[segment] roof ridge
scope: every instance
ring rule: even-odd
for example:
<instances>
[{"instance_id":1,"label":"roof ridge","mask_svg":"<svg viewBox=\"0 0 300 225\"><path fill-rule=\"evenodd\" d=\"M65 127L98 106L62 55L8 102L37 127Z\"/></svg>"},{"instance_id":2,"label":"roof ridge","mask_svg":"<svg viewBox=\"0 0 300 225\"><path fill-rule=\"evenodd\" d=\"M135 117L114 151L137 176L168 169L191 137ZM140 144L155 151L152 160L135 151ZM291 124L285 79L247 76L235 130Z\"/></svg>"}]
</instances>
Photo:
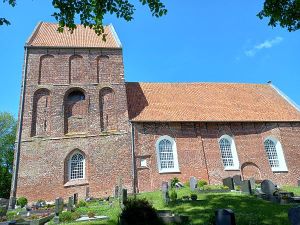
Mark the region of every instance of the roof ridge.
<instances>
[{"instance_id":1,"label":"roof ridge","mask_svg":"<svg viewBox=\"0 0 300 225\"><path fill-rule=\"evenodd\" d=\"M269 86L269 84L259 83L247 83L231 82L193 82L161 82L147 82L131 81L126 81L126 83L132 83L149 84L223 84L234 85L232 84L241 85L256 85L265 86Z\"/></svg>"}]
</instances>

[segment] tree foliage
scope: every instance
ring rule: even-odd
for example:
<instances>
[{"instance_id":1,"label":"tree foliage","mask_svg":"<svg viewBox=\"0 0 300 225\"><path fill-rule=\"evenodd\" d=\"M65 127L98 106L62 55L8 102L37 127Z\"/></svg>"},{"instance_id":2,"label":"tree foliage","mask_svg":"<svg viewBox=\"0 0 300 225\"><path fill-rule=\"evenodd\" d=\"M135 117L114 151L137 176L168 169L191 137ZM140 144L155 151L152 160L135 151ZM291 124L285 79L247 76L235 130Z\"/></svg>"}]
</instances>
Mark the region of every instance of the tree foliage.
<instances>
[{"instance_id":1,"label":"tree foliage","mask_svg":"<svg viewBox=\"0 0 300 225\"><path fill-rule=\"evenodd\" d=\"M12 115L4 112L5 113L0 113L0 198L8 198L10 193L11 180L12 174L14 154L14 146L16 135L16 121Z\"/></svg>"},{"instance_id":2,"label":"tree foliage","mask_svg":"<svg viewBox=\"0 0 300 225\"><path fill-rule=\"evenodd\" d=\"M135 7L132 3L133 0L52 0L52 5L57 11L53 13L54 18L59 22L59 31L63 31L65 27L72 31L76 28L75 19L79 15L80 23L87 27L93 28L98 35L104 34L103 21L105 14L112 14L119 18L122 18L130 22L133 18ZM273 27L279 24L281 27L286 28L290 31L297 31L300 27L300 0L265 0L263 8L257 15L260 19L269 18L269 25ZM160 17L167 14L167 10L164 4L159 0L139 0L140 4L148 6L153 16ZM10 22L5 18L0 18L0 26L5 24L9 26ZM16 4L16 0L4 0L2 1L14 7Z\"/></svg>"},{"instance_id":3,"label":"tree foliage","mask_svg":"<svg viewBox=\"0 0 300 225\"><path fill-rule=\"evenodd\" d=\"M295 31L299 29L300 29L300 0L265 0L263 9L258 13L258 17L261 19L265 18L269 18L269 25L273 27L274 27L279 24L281 27L286 28L290 31Z\"/></svg>"}]
</instances>

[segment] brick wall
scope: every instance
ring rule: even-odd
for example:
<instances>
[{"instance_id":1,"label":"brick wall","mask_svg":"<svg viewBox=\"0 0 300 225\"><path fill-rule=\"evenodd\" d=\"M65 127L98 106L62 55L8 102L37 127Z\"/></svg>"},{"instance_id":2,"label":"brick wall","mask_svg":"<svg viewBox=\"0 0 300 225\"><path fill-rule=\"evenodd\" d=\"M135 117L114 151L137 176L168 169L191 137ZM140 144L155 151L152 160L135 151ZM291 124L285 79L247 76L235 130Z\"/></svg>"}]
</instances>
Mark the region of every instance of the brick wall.
<instances>
[{"instance_id":1,"label":"brick wall","mask_svg":"<svg viewBox=\"0 0 300 225\"><path fill-rule=\"evenodd\" d=\"M176 176L183 182L187 182L191 176L203 179L208 180L210 184L221 184L223 178L237 174L240 174L246 178L253 177L257 179L270 179L280 185L290 184L297 185L297 180L300 179L300 169L298 165L300 158L300 123L135 123L135 140L136 148L135 152L137 160L136 164L137 168L138 184L139 191L148 191L160 188L162 181L167 181ZM176 173L159 174L158 169L155 145L158 138L163 135L167 135L175 139L176 143L180 172ZM265 138L272 136L281 142L288 169L288 172L272 172L263 144ZM239 161L240 169L232 171L225 171L221 158L218 140L224 133L234 138ZM148 167L140 167L141 159L146 159Z\"/></svg>"},{"instance_id":2,"label":"brick wall","mask_svg":"<svg viewBox=\"0 0 300 225\"><path fill-rule=\"evenodd\" d=\"M131 159L130 138L127 107L127 103L123 73L122 49L64 49L28 48L27 76L21 150L18 179L17 196L26 196L31 201L39 199L53 200L57 197L66 197L78 192L80 198L84 198L87 186L90 190L90 195L96 197L112 195L114 187L117 183L119 176L123 178L124 186L132 191ZM86 179L76 183L70 183L67 175L68 171L68 159L75 150L84 153L86 162ZM106 126L114 129L106 129L104 133L101 124L101 118L102 114L109 114ZM84 93L84 99L67 98L75 92L80 92ZM103 91L111 90L104 98L105 105L103 109ZM113 92L113 98L108 94Z\"/></svg>"}]
</instances>

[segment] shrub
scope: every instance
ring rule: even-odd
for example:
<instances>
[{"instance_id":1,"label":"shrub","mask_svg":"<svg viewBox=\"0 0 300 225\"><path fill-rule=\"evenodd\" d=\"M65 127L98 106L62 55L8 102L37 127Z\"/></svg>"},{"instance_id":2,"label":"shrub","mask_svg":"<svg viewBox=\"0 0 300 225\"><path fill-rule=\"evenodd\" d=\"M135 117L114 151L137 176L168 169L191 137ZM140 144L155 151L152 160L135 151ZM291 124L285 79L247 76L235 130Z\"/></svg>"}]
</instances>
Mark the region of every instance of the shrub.
<instances>
[{"instance_id":1,"label":"shrub","mask_svg":"<svg viewBox=\"0 0 300 225\"><path fill-rule=\"evenodd\" d=\"M176 201L177 199L177 192L173 189L172 191L171 189L170 197L171 201Z\"/></svg>"},{"instance_id":2,"label":"shrub","mask_svg":"<svg viewBox=\"0 0 300 225\"><path fill-rule=\"evenodd\" d=\"M59 216L59 221L62 222L69 222L73 221L72 212L66 211L67 212L62 212Z\"/></svg>"},{"instance_id":3,"label":"shrub","mask_svg":"<svg viewBox=\"0 0 300 225\"><path fill-rule=\"evenodd\" d=\"M75 211L76 212L72 212L72 220L74 220L74 221L80 218L81 217L80 213Z\"/></svg>"},{"instance_id":4,"label":"shrub","mask_svg":"<svg viewBox=\"0 0 300 225\"><path fill-rule=\"evenodd\" d=\"M82 207L86 207L87 205L87 203L85 201L81 200L80 200L76 206L78 208Z\"/></svg>"},{"instance_id":5,"label":"shrub","mask_svg":"<svg viewBox=\"0 0 300 225\"><path fill-rule=\"evenodd\" d=\"M242 190L241 189L241 188L238 184L236 187L235 185L235 190L238 191Z\"/></svg>"},{"instance_id":6,"label":"shrub","mask_svg":"<svg viewBox=\"0 0 300 225\"><path fill-rule=\"evenodd\" d=\"M171 179L171 188L175 188L176 183L180 182L178 181L180 180L176 177L175 177Z\"/></svg>"},{"instance_id":7,"label":"shrub","mask_svg":"<svg viewBox=\"0 0 300 225\"><path fill-rule=\"evenodd\" d=\"M183 197L182 195L182 200L189 200L190 197L186 195L184 195Z\"/></svg>"},{"instance_id":8,"label":"shrub","mask_svg":"<svg viewBox=\"0 0 300 225\"><path fill-rule=\"evenodd\" d=\"M17 199L17 205L21 207L21 208L25 207L28 202L27 198L25 197L21 197Z\"/></svg>"},{"instance_id":9,"label":"shrub","mask_svg":"<svg viewBox=\"0 0 300 225\"><path fill-rule=\"evenodd\" d=\"M196 199L197 201L197 194L191 194L191 200L195 201Z\"/></svg>"},{"instance_id":10,"label":"shrub","mask_svg":"<svg viewBox=\"0 0 300 225\"><path fill-rule=\"evenodd\" d=\"M88 215L89 218L94 218L95 217L95 213L91 211L89 211L87 215Z\"/></svg>"},{"instance_id":11,"label":"shrub","mask_svg":"<svg viewBox=\"0 0 300 225\"><path fill-rule=\"evenodd\" d=\"M198 186L201 190L206 184L207 186L207 181L205 180L199 180L198 182Z\"/></svg>"},{"instance_id":12,"label":"shrub","mask_svg":"<svg viewBox=\"0 0 300 225\"><path fill-rule=\"evenodd\" d=\"M133 198L135 199L128 199L126 203L125 202L125 206L120 215L120 219L121 225L161 225L163 224L157 214L156 211L152 205L145 199L139 199Z\"/></svg>"},{"instance_id":13,"label":"shrub","mask_svg":"<svg viewBox=\"0 0 300 225\"><path fill-rule=\"evenodd\" d=\"M17 216L17 212L15 211L7 211L6 216L8 221L9 220L14 220Z\"/></svg>"}]
</instances>

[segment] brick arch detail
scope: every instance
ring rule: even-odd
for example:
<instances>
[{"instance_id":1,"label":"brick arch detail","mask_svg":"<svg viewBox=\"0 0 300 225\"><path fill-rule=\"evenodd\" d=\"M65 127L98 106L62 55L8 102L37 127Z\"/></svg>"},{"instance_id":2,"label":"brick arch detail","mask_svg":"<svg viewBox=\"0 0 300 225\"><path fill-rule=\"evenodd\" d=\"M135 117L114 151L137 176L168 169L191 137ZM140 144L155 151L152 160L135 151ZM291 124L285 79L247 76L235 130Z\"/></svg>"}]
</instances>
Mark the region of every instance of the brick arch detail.
<instances>
[{"instance_id":1,"label":"brick arch detail","mask_svg":"<svg viewBox=\"0 0 300 225\"><path fill-rule=\"evenodd\" d=\"M97 69L97 81L98 83L105 82L111 82L111 75L109 70L110 68L108 64L110 57L106 55L101 55L96 57Z\"/></svg>"},{"instance_id":2,"label":"brick arch detail","mask_svg":"<svg viewBox=\"0 0 300 225\"><path fill-rule=\"evenodd\" d=\"M83 57L80 55L75 54L75 55L70 56L69 61L69 84L79 83L83 83L87 80L85 79L84 62Z\"/></svg>"},{"instance_id":3,"label":"brick arch detail","mask_svg":"<svg viewBox=\"0 0 300 225\"><path fill-rule=\"evenodd\" d=\"M252 177L256 180L261 180L262 178L260 169L257 164L256 164L252 162L246 162L242 164L241 169L243 179L246 180Z\"/></svg>"},{"instance_id":4,"label":"brick arch detail","mask_svg":"<svg viewBox=\"0 0 300 225\"><path fill-rule=\"evenodd\" d=\"M113 89L109 87L105 87L100 90L99 95L99 102L100 122L100 130L102 131L117 130L117 123L116 104L116 100L115 93Z\"/></svg>"},{"instance_id":5,"label":"brick arch detail","mask_svg":"<svg viewBox=\"0 0 300 225\"><path fill-rule=\"evenodd\" d=\"M50 133L50 113L51 105L50 107L51 101L50 94L50 90L46 89L47 88L44 88L36 90L33 96L33 108L32 113L31 132L31 136L42 136L49 135Z\"/></svg>"},{"instance_id":6,"label":"brick arch detail","mask_svg":"<svg viewBox=\"0 0 300 225\"><path fill-rule=\"evenodd\" d=\"M79 88L71 88L65 93L63 106L64 110L64 130L65 134L70 133L82 133L86 132L87 123L88 107L88 102L86 93L83 89ZM71 98L72 94L74 94L75 95ZM81 98L79 97L84 96Z\"/></svg>"},{"instance_id":7,"label":"brick arch detail","mask_svg":"<svg viewBox=\"0 0 300 225\"><path fill-rule=\"evenodd\" d=\"M55 61L54 63L55 58L53 55L47 54L46 55L42 55L40 58L39 67L39 71L38 84L51 84L53 81L53 75L55 75L55 65L54 67Z\"/></svg>"}]
</instances>

